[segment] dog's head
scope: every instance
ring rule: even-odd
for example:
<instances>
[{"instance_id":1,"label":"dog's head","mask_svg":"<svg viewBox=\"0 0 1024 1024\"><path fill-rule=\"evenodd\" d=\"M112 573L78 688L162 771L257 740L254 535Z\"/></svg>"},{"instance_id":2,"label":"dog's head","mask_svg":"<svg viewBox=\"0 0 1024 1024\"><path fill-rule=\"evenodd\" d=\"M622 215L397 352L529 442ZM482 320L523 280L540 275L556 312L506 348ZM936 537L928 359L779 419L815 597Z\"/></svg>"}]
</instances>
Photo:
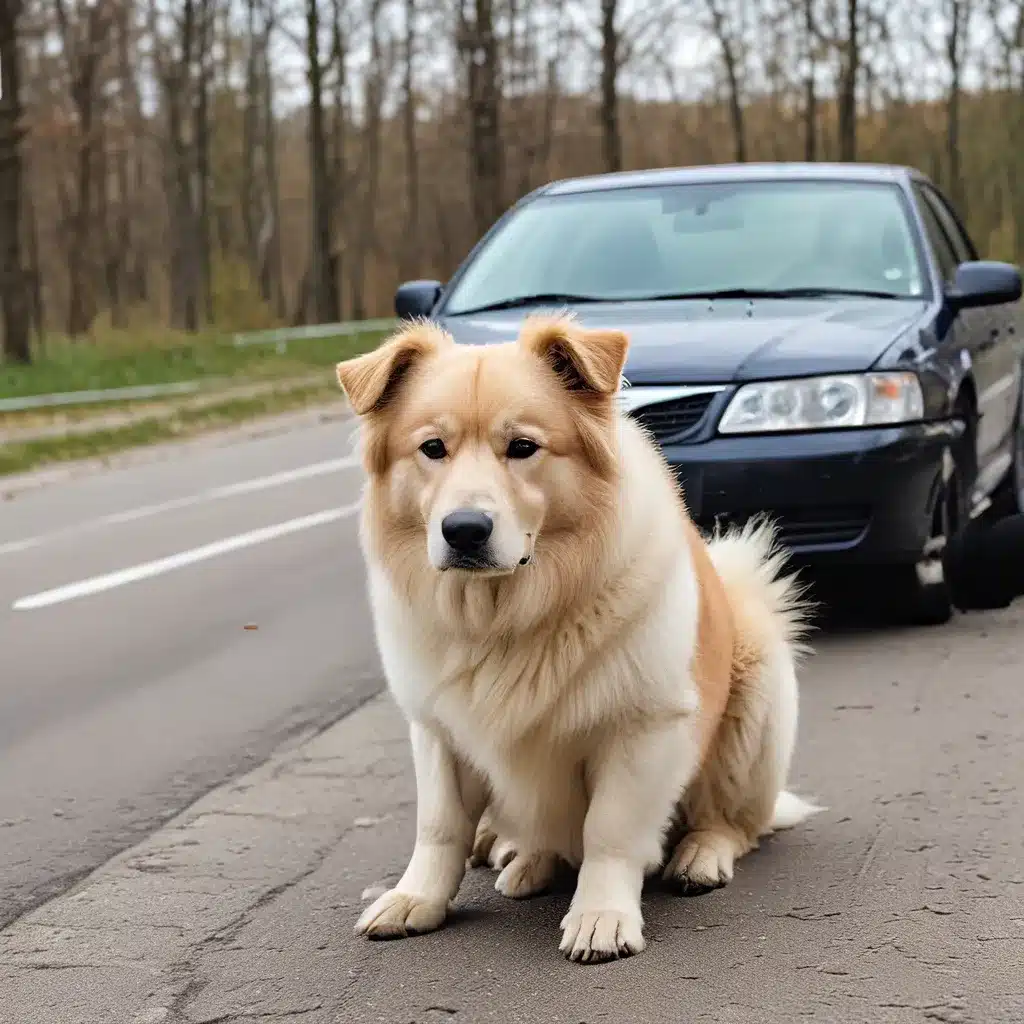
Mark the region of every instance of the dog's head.
<instances>
[{"instance_id":1,"label":"dog's head","mask_svg":"<svg viewBox=\"0 0 1024 1024\"><path fill-rule=\"evenodd\" d=\"M373 352L339 363L337 379L362 423L364 463L369 475L382 554L404 547L408 553L417 548L437 571L478 576L506 576L540 555L548 538L579 530L589 511L614 487L618 464L615 398L629 342L621 331L583 329L569 316L528 319L515 342L488 346L461 346L435 324L422 322L405 326Z\"/></svg>"}]
</instances>

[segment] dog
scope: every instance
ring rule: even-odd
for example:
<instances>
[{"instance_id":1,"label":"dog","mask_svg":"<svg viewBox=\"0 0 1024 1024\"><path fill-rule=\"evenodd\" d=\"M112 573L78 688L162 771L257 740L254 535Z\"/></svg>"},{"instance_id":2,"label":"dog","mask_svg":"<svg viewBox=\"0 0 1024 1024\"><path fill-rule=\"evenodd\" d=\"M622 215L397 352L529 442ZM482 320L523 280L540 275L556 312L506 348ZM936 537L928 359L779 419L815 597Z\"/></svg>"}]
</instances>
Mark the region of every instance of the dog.
<instances>
[{"instance_id":1,"label":"dog","mask_svg":"<svg viewBox=\"0 0 1024 1024\"><path fill-rule=\"evenodd\" d=\"M359 527L376 638L389 689L408 721L417 790L416 839L405 873L358 918L356 933L381 940L428 932L442 926L469 864L487 861L500 869L495 888L509 898L525 898L548 889L561 866L578 869L574 894L561 926L560 950L574 962L605 961L644 950L641 892L646 876L659 869L687 893L704 893L731 881L735 862L771 831L796 825L821 809L784 789L796 736L798 709L797 667L809 621L801 587L784 569L771 523L761 522L705 539L692 521L672 470L641 426L621 411L617 397L629 343L622 331L585 329L570 315L526 318L517 339L484 347L460 345L436 323L406 322L376 350L337 364L337 379L358 420L366 483ZM686 831L672 848L665 840L679 825Z\"/></svg>"}]
</instances>

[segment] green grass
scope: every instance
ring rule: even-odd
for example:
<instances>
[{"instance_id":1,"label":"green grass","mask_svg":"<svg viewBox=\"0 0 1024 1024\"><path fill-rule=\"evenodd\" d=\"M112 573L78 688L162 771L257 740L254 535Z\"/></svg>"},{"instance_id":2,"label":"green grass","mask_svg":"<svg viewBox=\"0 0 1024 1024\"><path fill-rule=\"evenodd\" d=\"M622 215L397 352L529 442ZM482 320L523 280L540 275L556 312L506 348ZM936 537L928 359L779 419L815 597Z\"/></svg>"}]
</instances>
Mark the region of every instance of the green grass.
<instances>
[{"instance_id":1,"label":"green grass","mask_svg":"<svg viewBox=\"0 0 1024 1024\"><path fill-rule=\"evenodd\" d=\"M95 339L76 342L59 341L49 345L29 367L0 364L0 399L60 392L170 383L179 381L228 379L232 382L296 377L315 369L329 367L341 359L377 346L383 334L379 331L347 336L289 342L286 351L279 354L272 344L234 348L230 336L215 334L188 335L169 331L138 331L109 333Z\"/></svg>"},{"instance_id":2,"label":"green grass","mask_svg":"<svg viewBox=\"0 0 1024 1024\"><path fill-rule=\"evenodd\" d=\"M340 391L329 377L323 384L281 390L259 396L231 399L201 408L191 409L186 407L176 410L169 416L144 418L127 425L59 437L0 444L0 476L30 471L52 463L107 456L139 446L185 438L267 415L340 399Z\"/></svg>"}]
</instances>

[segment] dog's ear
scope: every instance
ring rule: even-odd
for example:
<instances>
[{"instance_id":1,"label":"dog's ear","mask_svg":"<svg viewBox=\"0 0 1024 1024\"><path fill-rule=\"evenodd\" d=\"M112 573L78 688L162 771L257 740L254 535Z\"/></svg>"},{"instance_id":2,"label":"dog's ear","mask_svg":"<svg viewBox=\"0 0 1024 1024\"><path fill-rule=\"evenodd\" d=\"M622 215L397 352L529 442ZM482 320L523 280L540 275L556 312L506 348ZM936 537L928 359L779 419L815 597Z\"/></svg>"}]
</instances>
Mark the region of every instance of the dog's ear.
<instances>
[{"instance_id":1,"label":"dog's ear","mask_svg":"<svg viewBox=\"0 0 1024 1024\"><path fill-rule=\"evenodd\" d=\"M439 327L429 322L416 322L402 327L373 351L338 363L336 367L337 379L355 413L360 416L383 409L394 395L403 377L416 362L453 343L451 337Z\"/></svg>"},{"instance_id":2,"label":"dog's ear","mask_svg":"<svg viewBox=\"0 0 1024 1024\"><path fill-rule=\"evenodd\" d=\"M610 395L617 391L626 359L629 343L627 335L617 330L586 329L578 325L571 316L564 315L557 317L532 316L526 320L520 334L520 342L527 350L544 360L559 377L567 390L604 395Z\"/></svg>"}]
</instances>

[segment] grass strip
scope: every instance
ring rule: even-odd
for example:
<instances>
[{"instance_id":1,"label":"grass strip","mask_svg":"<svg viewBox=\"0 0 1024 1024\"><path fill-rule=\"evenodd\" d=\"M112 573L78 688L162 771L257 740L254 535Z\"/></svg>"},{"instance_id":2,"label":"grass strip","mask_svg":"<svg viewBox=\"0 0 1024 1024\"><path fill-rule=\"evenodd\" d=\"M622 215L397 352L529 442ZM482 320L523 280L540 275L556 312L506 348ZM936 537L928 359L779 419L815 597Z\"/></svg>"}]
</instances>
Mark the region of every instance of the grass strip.
<instances>
[{"instance_id":1,"label":"grass strip","mask_svg":"<svg viewBox=\"0 0 1024 1024\"><path fill-rule=\"evenodd\" d=\"M55 393L171 383L204 379L251 380L256 381L297 377L316 369L333 366L337 361L376 347L385 333L378 330L353 335L291 341L281 353L272 345L237 347L224 335L185 335L182 331L163 334L141 333L130 338L103 338L55 344L39 354L30 366L0 364L0 398L13 398Z\"/></svg>"},{"instance_id":2,"label":"grass strip","mask_svg":"<svg viewBox=\"0 0 1024 1024\"><path fill-rule=\"evenodd\" d=\"M26 472L54 463L108 456L136 447L190 437L274 414L341 399L339 388L329 379L322 384L282 390L259 395L235 398L197 408L182 408L169 415L141 419L130 424L83 433L0 444L0 476Z\"/></svg>"}]
</instances>

